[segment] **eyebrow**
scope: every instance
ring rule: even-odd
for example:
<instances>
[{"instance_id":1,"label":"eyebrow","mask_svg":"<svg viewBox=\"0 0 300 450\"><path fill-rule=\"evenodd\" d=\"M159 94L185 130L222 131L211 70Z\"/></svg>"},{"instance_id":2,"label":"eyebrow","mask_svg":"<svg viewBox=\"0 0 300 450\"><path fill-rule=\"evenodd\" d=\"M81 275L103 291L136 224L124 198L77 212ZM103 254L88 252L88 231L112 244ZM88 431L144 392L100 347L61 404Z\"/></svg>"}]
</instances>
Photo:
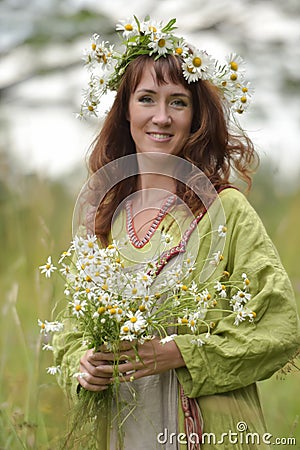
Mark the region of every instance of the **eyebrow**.
<instances>
[{"instance_id":1,"label":"eyebrow","mask_svg":"<svg viewBox=\"0 0 300 450\"><path fill-rule=\"evenodd\" d=\"M145 93L156 94L157 92L151 89L142 88L138 90L137 89L136 93ZM184 92L180 92L178 93L174 93L169 96L174 97L183 97L190 98L192 97L188 94L182 93Z\"/></svg>"}]
</instances>

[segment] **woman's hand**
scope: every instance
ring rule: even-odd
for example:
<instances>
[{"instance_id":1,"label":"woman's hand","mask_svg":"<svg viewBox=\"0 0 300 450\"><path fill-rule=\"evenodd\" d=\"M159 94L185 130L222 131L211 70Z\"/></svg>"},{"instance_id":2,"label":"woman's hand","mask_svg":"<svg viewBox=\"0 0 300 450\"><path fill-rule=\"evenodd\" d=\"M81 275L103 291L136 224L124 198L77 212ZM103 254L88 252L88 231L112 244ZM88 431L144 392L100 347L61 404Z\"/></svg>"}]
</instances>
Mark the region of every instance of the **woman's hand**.
<instances>
[{"instance_id":1,"label":"woman's hand","mask_svg":"<svg viewBox=\"0 0 300 450\"><path fill-rule=\"evenodd\" d=\"M175 369L186 365L179 350L175 342L171 341L164 344L161 343L159 338L155 338L150 341L146 341L143 345L139 344L137 348L133 348L133 346L128 343L128 350L124 349L118 355L123 364L119 364L118 369L120 376L120 381L131 381L134 379L138 379L143 377L161 373L171 369ZM113 361L114 357L112 353L105 354L100 354L108 360Z\"/></svg>"},{"instance_id":2,"label":"woman's hand","mask_svg":"<svg viewBox=\"0 0 300 450\"><path fill-rule=\"evenodd\" d=\"M118 369L120 378L120 381L130 381L144 377L164 372L168 370L185 366L185 363L179 350L175 342L171 341L164 344L161 343L159 338L155 338L136 347L129 343L122 343L122 349L118 355L107 352L95 352L92 350L88 350L81 359L80 364L80 372L87 374L83 377L78 377L78 381L85 389L93 391L99 391L107 389L109 385L113 382L113 362L117 359L119 359Z\"/></svg>"},{"instance_id":3,"label":"woman's hand","mask_svg":"<svg viewBox=\"0 0 300 450\"><path fill-rule=\"evenodd\" d=\"M111 383L111 379L113 371L113 367L105 358L106 354L102 353L94 352L94 350L88 350L82 357L80 361L80 372L84 375L77 377L78 381L83 388L90 391L101 391L107 389Z\"/></svg>"}]
</instances>

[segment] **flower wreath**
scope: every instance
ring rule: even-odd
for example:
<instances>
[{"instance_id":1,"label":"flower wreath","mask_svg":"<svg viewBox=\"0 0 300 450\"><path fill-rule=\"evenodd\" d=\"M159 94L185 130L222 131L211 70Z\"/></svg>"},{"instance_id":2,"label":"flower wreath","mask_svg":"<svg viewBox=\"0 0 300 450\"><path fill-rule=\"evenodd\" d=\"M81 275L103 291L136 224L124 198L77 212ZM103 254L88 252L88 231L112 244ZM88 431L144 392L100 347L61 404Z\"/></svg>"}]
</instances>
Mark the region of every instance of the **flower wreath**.
<instances>
[{"instance_id":1,"label":"flower wreath","mask_svg":"<svg viewBox=\"0 0 300 450\"><path fill-rule=\"evenodd\" d=\"M238 55L232 54L226 57L226 63L222 64L203 50L199 50L186 42L184 38L175 36L172 31L178 28L174 26L176 19L172 19L165 25L157 21L152 21L148 15L143 21L139 21L135 15L132 20L121 20L116 26L116 30L122 33L122 44L126 47L123 52L114 51L114 46L107 41L102 41L98 34L92 35L90 48L84 51L84 58L85 64L91 73L87 89L83 93L83 100L78 117L97 116L99 106L102 95L109 91L117 91L120 81L128 65L136 58L141 55L153 56L155 60L169 54L181 57L183 76L189 83L201 80L207 80L219 88L232 111L241 114L248 108L253 92L249 82L245 78L244 60Z\"/></svg>"}]
</instances>

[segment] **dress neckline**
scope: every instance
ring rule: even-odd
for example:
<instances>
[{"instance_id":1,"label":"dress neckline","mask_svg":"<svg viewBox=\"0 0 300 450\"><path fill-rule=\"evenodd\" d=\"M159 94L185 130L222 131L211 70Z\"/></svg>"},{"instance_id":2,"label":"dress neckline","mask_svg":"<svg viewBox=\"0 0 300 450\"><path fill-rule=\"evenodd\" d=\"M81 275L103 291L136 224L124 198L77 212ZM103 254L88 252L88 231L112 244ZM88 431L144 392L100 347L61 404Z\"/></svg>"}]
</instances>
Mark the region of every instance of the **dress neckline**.
<instances>
[{"instance_id":1,"label":"dress neckline","mask_svg":"<svg viewBox=\"0 0 300 450\"><path fill-rule=\"evenodd\" d=\"M128 200L125 205L126 215L126 226L129 239L133 246L137 248L141 248L148 243L151 238L157 229L163 219L166 215L170 207L175 201L176 196L172 193L166 200L161 207L159 211L145 235L141 240L138 238L137 233L135 229L133 220L132 201Z\"/></svg>"}]
</instances>

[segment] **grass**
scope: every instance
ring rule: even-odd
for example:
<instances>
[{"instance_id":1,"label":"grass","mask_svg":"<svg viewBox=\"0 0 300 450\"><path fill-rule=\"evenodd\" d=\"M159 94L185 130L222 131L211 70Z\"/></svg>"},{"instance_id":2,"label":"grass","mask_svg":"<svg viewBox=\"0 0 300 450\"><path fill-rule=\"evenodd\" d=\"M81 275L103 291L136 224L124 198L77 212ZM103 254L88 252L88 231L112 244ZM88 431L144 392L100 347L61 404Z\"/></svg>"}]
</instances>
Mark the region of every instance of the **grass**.
<instances>
[{"instance_id":1,"label":"grass","mask_svg":"<svg viewBox=\"0 0 300 450\"><path fill-rule=\"evenodd\" d=\"M62 282L58 280L49 283L39 275L38 266L44 263L49 254L57 256L68 247L71 236L71 226L72 214L75 198L80 187L75 184L71 191L63 181L47 181L35 175L18 175L11 179L4 177L0 187L0 204L1 210L0 233L1 248L0 257L1 308L0 321L0 344L1 350L0 373L0 449L49 449L58 448L58 438L64 434L68 406L61 391L56 384L54 377L46 374L45 368L52 364L51 354L41 351L39 330L37 326L37 319L51 318L52 310L63 295ZM273 209L268 210L271 202L262 194L259 180L251 198L267 226L270 224L273 239L291 278L299 300L300 282L297 250L300 246L299 228L300 216L299 208L300 192L273 198L276 214L272 215ZM287 376L285 380L275 378L259 383L266 417L270 431L274 436L281 437L296 436L300 444L299 423L299 372Z\"/></svg>"},{"instance_id":2,"label":"grass","mask_svg":"<svg viewBox=\"0 0 300 450\"><path fill-rule=\"evenodd\" d=\"M1 263L0 278L2 295L0 325L1 360L0 371L1 392L0 397L0 449L51 449L55 439L63 430L61 424L65 422L66 406L61 392L56 384L55 379L45 373L45 368L51 364L51 355L40 351L41 345L37 320L51 317L51 311L56 301L62 294L62 286L59 280L50 284L39 276L38 266L44 262L49 254L59 255L62 250L68 246L71 236L71 221L73 204L72 197L61 183L49 183L35 176L20 177L18 187L9 190L5 185L1 186L1 211L4 212L1 222Z\"/></svg>"}]
</instances>

